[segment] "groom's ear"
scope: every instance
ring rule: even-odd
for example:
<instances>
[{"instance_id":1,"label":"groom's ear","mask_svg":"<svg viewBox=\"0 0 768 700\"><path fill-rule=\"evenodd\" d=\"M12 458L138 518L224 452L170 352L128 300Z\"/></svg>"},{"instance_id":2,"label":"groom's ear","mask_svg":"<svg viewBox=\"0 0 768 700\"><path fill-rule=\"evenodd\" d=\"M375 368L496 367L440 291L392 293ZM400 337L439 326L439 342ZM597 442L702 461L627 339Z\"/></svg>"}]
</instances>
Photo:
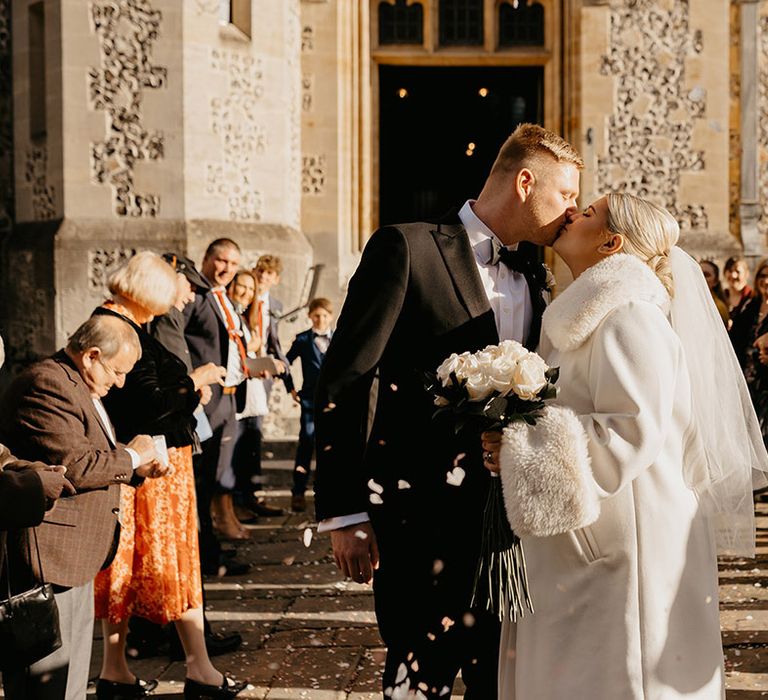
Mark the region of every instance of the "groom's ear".
<instances>
[{"instance_id":1,"label":"groom's ear","mask_svg":"<svg viewBox=\"0 0 768 700\"><path fill-rule=\"evenodd\" d=\"M515 178L515 186L517 194L521 201L526 201L532 191L535 181L535 177L531 170L527 168L522 168L517 174Z\"/></svg>"},{"instance_id":2,"label":"groom's ear","mask_svg":"<svg viewBox=\"0 0 768 700\"><path fill-rule=\"evenodd\" d=\"M624 242L624 238L621 234L615 233L609 233L608 237L598 249L598 252L604 255L611 255L620 252L623 248Z\"/></svg>"}]
</instances>

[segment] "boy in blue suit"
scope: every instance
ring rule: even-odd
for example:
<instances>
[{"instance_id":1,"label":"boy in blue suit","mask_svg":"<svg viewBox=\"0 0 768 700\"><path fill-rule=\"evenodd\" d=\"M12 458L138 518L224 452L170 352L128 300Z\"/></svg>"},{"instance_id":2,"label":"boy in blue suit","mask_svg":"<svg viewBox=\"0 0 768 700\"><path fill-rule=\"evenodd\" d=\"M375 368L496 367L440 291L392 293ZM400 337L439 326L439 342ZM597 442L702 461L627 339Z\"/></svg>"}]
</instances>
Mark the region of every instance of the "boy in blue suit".
<instances>
[{"instance_id":1,"label":"boy in blue suit","mask_svg":"<svg viewBox=\"0 0 768 700\"><path fill-rule=\"evenodd\" d=\"M312 323L312 328L297 335L288 351L287 358L289 366L299 357L301 362L303 382L301 390L291 389L292 398L301 406L301 426L293 476L291 508L294 512L303 512L307 509L305 495L314 449L314 394L322 363L332 336L331 325L333 317L333 307L330 301L324 298L314 298L309 305L308 317Z\"/></svg>"}]
</instances>

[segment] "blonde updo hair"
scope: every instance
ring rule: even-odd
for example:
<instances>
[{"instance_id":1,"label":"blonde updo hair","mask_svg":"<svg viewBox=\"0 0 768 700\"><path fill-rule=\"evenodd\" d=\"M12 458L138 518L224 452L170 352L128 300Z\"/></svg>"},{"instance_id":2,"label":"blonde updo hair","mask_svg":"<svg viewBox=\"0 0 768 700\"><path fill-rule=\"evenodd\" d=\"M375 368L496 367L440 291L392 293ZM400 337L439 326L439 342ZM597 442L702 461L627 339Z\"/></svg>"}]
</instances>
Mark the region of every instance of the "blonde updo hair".
<instances>
[{"instance_id":1,"label":"blonde updo hair","mask_svg":"<svg viewBox=\"0 0 768 700\"><path fill-rule=\"evenodd\" d=\"M141 251L132 257L122 266L108 277L108 288L111 293L122 296L137 304L156 316L166 314L176 301L177 291L176 271L158 255L150 251Z\"/></svg>"},{"instance_id":2,"label":"blonde updo hair","mask_svg":"<svg viewBox=\"0 0 768 700\"><path fill-rule=\"evenodd\" d=\"M608 212L607 225L609 232L624 236L624 252L633 255L646 263L659 279L671 297L674 297L674 283L669 258L670 249L677 243L680 231L678 223L667 210L649 201L629 194L619 193L606 194Z\"/></svg>"}]
</instances>

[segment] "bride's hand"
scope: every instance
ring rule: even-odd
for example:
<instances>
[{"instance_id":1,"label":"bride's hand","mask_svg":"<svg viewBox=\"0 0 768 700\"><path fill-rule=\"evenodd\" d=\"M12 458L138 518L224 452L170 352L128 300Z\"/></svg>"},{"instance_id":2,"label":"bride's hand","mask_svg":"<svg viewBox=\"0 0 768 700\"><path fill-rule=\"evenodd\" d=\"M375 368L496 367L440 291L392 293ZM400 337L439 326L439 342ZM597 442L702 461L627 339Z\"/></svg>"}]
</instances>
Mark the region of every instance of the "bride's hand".
<instances>
[{"instance_id":1,"label":"bride's hand","mask_svg":"<svg viewBox=\"0 0 768 700\"><path fill-rule=\"evenodd\" d=\"M501 446L502 433L498 431L486 431L481 434L483 457L483 463L486 468L492 472L499 473L499 458Z\"/></svg>"}]
</instances>

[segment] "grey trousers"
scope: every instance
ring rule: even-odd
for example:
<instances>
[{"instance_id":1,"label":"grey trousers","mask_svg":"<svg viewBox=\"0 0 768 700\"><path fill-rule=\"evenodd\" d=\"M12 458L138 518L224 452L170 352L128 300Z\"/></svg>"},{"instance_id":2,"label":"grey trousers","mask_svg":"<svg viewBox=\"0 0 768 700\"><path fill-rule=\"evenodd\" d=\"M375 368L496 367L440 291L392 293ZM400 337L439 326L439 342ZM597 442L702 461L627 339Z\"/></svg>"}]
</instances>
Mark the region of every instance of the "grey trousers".
<instances>
[{"instance_id":1,"label":"grey trousers","mask_svg":"<svg viewBox=\"0 0 768 700\"><path fill-rule=\"evenodd\" d=\"M93 582L55 594L59 615L62 644L61 648L27 668L3 673L4 696L10 700L83 700L86 696L92 645L94 618L94 601Z\"/></svg>"}]
</instances>

